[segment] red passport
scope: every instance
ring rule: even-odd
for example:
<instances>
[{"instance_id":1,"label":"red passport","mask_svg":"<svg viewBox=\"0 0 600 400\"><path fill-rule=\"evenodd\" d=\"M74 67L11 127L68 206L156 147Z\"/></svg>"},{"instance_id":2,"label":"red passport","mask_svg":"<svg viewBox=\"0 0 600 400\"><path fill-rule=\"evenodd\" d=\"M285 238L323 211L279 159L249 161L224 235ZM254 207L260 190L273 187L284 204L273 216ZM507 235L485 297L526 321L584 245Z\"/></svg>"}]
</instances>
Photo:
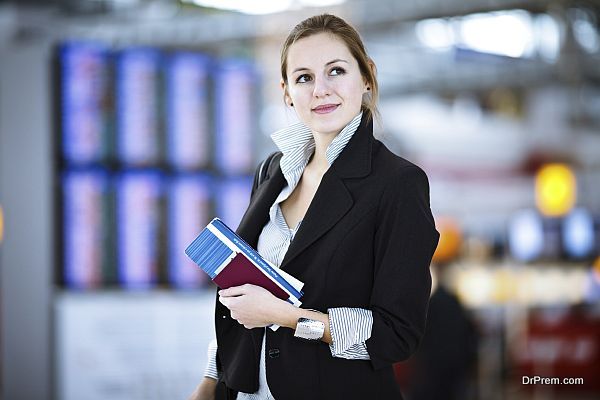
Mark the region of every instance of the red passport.
<instances>
[{"instance_id":1,"label":"red passport","mask_svg":"<svg viewBox=\"0 0 600 400\"><path fill-rule=\"evenodd\" d=\"M265 274L245 256L241 253L237 253L236 255L213 280L221 289L226 289L230 287L239 286L245 284L253 284L265 288L275 296L283 300L287 300L290 296Z\"/></svg>"}]
</instances>

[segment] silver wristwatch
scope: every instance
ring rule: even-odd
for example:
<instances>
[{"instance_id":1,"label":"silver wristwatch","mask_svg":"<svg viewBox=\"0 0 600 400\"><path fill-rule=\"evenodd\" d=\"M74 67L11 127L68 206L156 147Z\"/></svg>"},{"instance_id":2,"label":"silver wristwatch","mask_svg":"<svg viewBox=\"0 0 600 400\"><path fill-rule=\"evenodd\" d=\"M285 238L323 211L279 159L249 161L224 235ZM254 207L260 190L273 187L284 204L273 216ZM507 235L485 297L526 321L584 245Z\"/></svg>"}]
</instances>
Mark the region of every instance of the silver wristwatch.
<instances>
[{"instance_id":1,"label":"silver wristwatch","mask_svg":"<svg viewBox=\"0 0 600 400\"><path fill-rule=\"evenodd\" d=\"M316 341L321 340L324 334L325 328L325 324L320 321L307 318L299 318L297 324L294 334L295 337L311 341Z\"/></svg>"}]
</instances>

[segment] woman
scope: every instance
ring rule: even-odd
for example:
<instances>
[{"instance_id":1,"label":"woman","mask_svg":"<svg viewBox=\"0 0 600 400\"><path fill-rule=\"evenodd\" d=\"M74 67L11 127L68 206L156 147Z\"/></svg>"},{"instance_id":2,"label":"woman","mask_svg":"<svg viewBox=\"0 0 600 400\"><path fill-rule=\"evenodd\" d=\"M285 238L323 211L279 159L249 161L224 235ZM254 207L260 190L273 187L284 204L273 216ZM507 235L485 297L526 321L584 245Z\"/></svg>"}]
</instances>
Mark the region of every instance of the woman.
<instances>
[{"instance_id":1,"label":"woman","mask_svg":"<svg viewBox=\"0 0 600 400\"><path fill-rule=\"evenodd\" d=\"M368 57L358 33L342 19L326 14L309 18L296 26L285 41L281 56L282 87L285 102L296 111L301 123L277 132L271 136L282 153L275 156L260 179L258 168L250 204L236 232L271 262L304 282L302 308L297 308L257 286L247 285L218 291L215 314L218 348L215 361L218 371L209 372L193 395L193 399L215 398L260 399L400 399L391 364L408 358L415 349L424 331L431 282L429 264L438 239L430 209L427 177L420 168L393 154L372 135L372 116L377 114L376 105L378 89L374 63ZM264 328L272 323L281 326L277 331Z\"/></svg>"}]
</instances>

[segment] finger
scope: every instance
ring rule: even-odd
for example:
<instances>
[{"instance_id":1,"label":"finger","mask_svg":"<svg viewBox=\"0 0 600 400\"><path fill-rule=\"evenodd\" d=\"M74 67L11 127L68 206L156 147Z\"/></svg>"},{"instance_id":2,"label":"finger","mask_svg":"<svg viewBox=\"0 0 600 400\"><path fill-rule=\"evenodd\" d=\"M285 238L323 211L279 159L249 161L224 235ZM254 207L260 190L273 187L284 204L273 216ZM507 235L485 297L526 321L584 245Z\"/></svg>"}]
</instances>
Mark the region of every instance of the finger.
<instances>
[{"instance_id":1,"label":"finger","mask_svg":"<svg viewBox=\"0 0 600 400\"><path fill-rule=\"evenodd\" d=\"M228 297L239 296L245 294L248 288L247 285L242 285L240 286L230 287L230 288L219 291L219 295L221 296Z\"/></svg>"},{"instance_id":2,"label":"finger","mask_svg":"<svg viewBox=\"0 0 600 400\"><path fill-rule=\"evenodd\" d=\"M219 302L224 305L224 306L228 308L230 307L231 299L227 297L219 296Z\"/></svg>"}]
</instances>

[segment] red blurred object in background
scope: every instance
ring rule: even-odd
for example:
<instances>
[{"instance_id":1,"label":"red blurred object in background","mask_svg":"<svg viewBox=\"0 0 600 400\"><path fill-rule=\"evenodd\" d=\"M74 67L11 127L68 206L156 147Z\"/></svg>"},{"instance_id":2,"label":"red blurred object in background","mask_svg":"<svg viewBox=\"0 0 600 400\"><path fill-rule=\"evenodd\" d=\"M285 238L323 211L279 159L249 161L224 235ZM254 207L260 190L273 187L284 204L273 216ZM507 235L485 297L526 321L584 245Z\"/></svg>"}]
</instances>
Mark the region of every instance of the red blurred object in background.
<instances>
[{"instance_id":1,"label":"red blurred object in background","mask_svg":"<svg viewBox=\"0 0 600 400\"><path fill-rule=\"evenodd\" d=\"M551 385L552 391L593 394L600 394L600 327L600 316L587 311L580 305L563 312L539 311L530 313L525 336L522 341L513 348L512 357L515 364L516 379L522 384L523 376L531 377L536 376L552 378L583 378L583 384L573 384ZM527 390L534 390L538 386L550 386L529 384L522 387Z\"/></svg>"}]
</instances>

